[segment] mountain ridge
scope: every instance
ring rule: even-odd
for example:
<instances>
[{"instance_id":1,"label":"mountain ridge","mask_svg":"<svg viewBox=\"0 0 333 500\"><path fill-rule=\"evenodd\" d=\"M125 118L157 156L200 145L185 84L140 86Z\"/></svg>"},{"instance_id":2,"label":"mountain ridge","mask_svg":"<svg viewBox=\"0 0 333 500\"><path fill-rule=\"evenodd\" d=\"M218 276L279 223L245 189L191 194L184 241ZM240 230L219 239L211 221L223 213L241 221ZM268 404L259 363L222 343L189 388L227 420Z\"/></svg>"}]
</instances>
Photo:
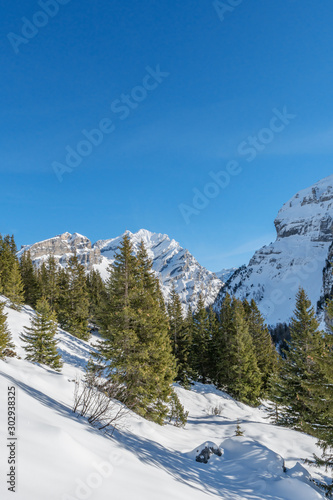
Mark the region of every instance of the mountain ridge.
<instances>
[{"instance_id":1,"label":"mountain ridge","mask_svg":"<svg viewBox=\"0 0 333 500\"><path fill-rule=\"evenodd\" d=\"M288 322L292 315L295 304L295 296L300 285L306 290L312 303L316 308L318 304L323 303L323 298L333 288L332 272L323 272L330 267L326 264L333 256L332 248L333 238L333 174L307 188L301 190L286 202L279 211L274 223L277 234L275 242L265 246L255 252L248 265L243 267L236 271L222 288L218 295L214 305L215 310L219 308L227 292L241 299L256 300L267 322L272 325L282 322Z\"/></svg>"},{"instance_id":2,"label":"mountain ridge","mask_svg":"<svg viewBox=\"0 0 333 500\"><path fill-rule=\"evenodd\" d=\"M107 268L114 260L116 251L124 235L128 234L132 242L134 253L138 250L139 242L144 241L149 257L153 262L153 269L160 278L162 291L166 301L168 301L173 285L179 295L185 311L189 306L194 310L198 302L200 294L202 294L206 307L213 303L224 282L214 273L201 266L192 254L181 246L177 241L162 233L154 233L145 229L141 229L135 233L128 231L117 237L96 241L93 245L87 237L80 234L67 232L30 245L24 245L18 253L19 258L24 252L29 250L34 264L38 266L47 259L50 254L54 256L59 265L66 267L68 260L75 252L83 265L89 270L95 269L99 271L104 281L108 275ZM224 270L225 275L229 273L233 270Z\"/></svg>"}]
</instances>

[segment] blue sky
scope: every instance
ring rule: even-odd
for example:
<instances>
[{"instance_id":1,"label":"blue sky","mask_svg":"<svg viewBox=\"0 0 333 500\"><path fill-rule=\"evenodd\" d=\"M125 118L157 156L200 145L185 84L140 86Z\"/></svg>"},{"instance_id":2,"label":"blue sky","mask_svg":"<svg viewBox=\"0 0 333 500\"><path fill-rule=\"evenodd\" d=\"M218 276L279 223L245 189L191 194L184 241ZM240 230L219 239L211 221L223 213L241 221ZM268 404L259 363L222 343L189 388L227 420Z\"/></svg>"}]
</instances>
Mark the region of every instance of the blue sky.
<instances>
[{"instance_id":1,"label":"blue sky","mask_svg":"<svg viewBox=\"0 0 333 500\"><path fill-rule=\"evenodd\" d=\"M54 0L2 2L0 28L2 65L1 78L0 170L1 182L1 234L14 233L19 246L69 231L84 234L94 241L119 235L126 229L133 231L143 228L168 234L190 250L201 263L212 271L246 263L256 249L275 238L273 221L282 204L301 189L332 173L333 133L333 6L331 0L291 0L283 2L262 0L233 2L220 2L219 13L211 1L199 0L120 1ZM213 174L226 182L214 187ZM76 161L72 155L66 163L67 151L76 151ZM290 117L272 121L279 112Z\"/></svg>"}]
</instances>

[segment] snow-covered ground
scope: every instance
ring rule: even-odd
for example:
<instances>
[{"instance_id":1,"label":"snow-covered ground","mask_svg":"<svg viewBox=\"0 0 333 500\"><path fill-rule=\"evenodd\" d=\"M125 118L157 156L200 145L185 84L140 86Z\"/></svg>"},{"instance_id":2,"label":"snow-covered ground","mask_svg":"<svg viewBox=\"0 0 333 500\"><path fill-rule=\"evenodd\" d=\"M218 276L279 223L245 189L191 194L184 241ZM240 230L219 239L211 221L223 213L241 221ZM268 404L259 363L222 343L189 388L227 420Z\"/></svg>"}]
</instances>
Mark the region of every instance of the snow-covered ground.
<instances>
[{"instance_id":1,"label":"snow-covered ground","mask_svg":"<svg viewBox=\"0 0 333 500\"><path fill-rule=\"evenodd\" d=\"M186 428L182 429L169 425L161 427L130 413L125 417L121 430L110 437L93 428L82 418L77 418L71 411L75 376L80 373L89 357L90 345L59 329L59 347L65 363L61 374L23 360L24 354L19 336L34 311L27 307L20 312L7 309L9 316L8 321L20 359L0 360L0 498L23 500L72 500L76 499L113 500L201 500L209 498L222 498L226 500L265 499L301 500L324 499L323 495L309 479L309 471L313 477L325 477L325 472L303 465L301 459L310 458L317 450L315 438L290 430L270 425L263 408L254 409L238 402L211 386L195 385L191 391L177 387L177 392L189 415ZM7 490L6 475L9 471L7 439L7 387L16 387L17 409L17 434L16 495ZM196 462L195 457L207 444L222 448L222 457L213 455L207 464ZM244 433L244 437L234 437L238 419ZM218 408L221 415L213 415L213 408ZM284 462L288 471L283 471Z\"/></svg>"}]
</instances>

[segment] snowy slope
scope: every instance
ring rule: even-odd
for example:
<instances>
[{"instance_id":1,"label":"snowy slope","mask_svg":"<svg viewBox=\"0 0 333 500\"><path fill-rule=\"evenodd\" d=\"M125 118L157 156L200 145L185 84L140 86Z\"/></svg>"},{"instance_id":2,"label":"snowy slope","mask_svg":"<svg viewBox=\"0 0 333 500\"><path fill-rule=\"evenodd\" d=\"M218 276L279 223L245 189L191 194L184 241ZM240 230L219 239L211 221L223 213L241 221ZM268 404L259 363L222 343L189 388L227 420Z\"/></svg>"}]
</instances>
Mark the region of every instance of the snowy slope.
<instances>
[{"instance_id":1,"label":"snowy slope","mask_svg":"<svg viewBox=\"0 0 333 500\"><path fill-rule=\"evenodd\" d=\"M11 359L5 362L0 361L0 391L2 402L0 408L0 498L6 500L14 497L6 490L5 475L8 469L6 444L7 440L6 403L7 387L16 386L18 417L17 430L17 500L68 500L79 499L106 500L110 499L163 500L203 500L209 497L230 500L312 500L325 498L310 481L308 470L316 476L324 473L300 464L301 459L309 457L317 450L314 438L270 424L263 409L253 409L236 401L211 386L195 385L191 391L176 389L190 417L184 430L169 425L161 427L131 413L126 416L122 430L111 438L92 428L84 419L75 417L71 411L75 375L80 373L89 355L90 345L59 330L60 347L65 363L61 374L21 359ZM24 325L28 325L33 311L27 306L21 313L8 309L10 326L18 353L24 357L19 336ZM208 442L220 446L223 453L221 457L213 456L207 464L198 464L194 458ZM233 437L238 418L244 431L244 437ZM222 415L212 416L212 407L219 407ZM282 472L284 459L288 472Z\"/></svg>"},{"instance_id":2,"label":"snowy slope","mask_svg":"<svg viewBox=\"0 0 333 500\"><path fill-rule=\"evenodd\" d=\"M153 262L153 268L160 278L165 299L168 300L173 284L179 294L185 310L188 306L195 308L201 292L207 306L213 303L222 285L223 281L213 273L201 266L189 251L181 247L179 243L164 234L154 233L143 229L135 233L128 232L135 252L141 240L143 240L149 255ZM18 252L19 258L25 250L29 250L35 264L40 265L51 253L61 265L65 266L71 256L76 252L82 264L89 269L95 268L100 271L104 280L107 276L108 265L114 261L114 256L117 248L122 239L123 235L111 239L101 240L92 245L89 239L77 233L65 233L53 238L24 247Z\"/></svg>"},{"instance_id":3,"label":"snowy slope","mask_svg":"<svg viewBox=\"0 0 333 500\"><path fill-rule=\"evenodd\" d=\"M218 310L226 291L240 298L254 298L257 302L268 323L273 325L279 322L288 321L292 314L295 304L295 295L300 285L304 287L312 302L314 307L329 287L325 281L329 280L332 286L331 271L323 281L323 272L333 239L333 176L329 176L307 189L301 191L285 204L279 212L275 222L277 237L275 242L258 250L251 259L248 266L236 271L216 299L215 306Z\"/></svg>"}]
</instances>

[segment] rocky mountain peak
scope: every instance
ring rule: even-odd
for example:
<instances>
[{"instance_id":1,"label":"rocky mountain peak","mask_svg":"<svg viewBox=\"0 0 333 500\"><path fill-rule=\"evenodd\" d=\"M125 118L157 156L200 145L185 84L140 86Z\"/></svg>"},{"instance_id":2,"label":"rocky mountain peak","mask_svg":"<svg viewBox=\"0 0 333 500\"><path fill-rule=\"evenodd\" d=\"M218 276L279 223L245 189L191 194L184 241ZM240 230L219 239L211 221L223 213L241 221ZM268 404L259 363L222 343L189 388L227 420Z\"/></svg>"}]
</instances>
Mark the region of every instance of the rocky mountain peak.
<instances>
[{"instance_id":1,"label":"rocky mountain peak","mask_svg":"<svg viewBox=\"0 0 333 500\"><path fill-rule=\"evenodd\" d=\"M333 175L332 175L301 191L294 196L281 208L275 221L277 238L275 242L263 247L255 252L248 265L235 272L229 280L227 285L222 288L215 303L215 309L219 308L227 292L242 299L247 298L256 300L268 323L273 325L279 322L288 322L293 312L295 305L295 296L300 285L305 289L314 306L321 302L323 297L327 291L332 289L331 269L328 269L329 250L333 241Z\"/></svg>"}]
</instances>

